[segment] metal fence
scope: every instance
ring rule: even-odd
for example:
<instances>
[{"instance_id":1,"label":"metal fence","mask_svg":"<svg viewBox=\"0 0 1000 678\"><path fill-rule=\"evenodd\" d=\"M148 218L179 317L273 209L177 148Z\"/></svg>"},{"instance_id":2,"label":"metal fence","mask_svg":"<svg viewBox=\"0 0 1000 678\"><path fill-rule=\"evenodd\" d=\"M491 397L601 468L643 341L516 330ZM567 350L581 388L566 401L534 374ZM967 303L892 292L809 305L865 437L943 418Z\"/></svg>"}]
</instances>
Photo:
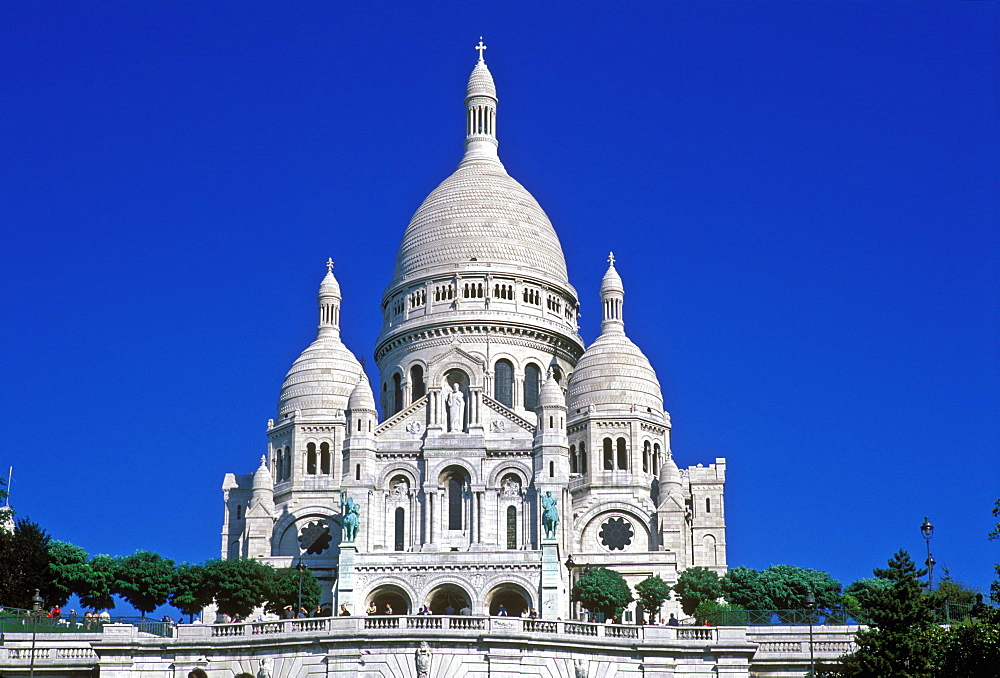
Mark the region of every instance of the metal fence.
<instances>
[{"instance_id":1,"label":"metal fence","mask_svg":"<svg viewBox=\"0 0 1000 678\"><path fill-rule=\"evenodd\" d=\"M86 617L78 615L65 615L54 617L43 611L38 612L20 609L5 608L0 611L0 633L103 633L104 625L110 623L134 625L140 632L161 637L173 637L175 624L171 622L154 621L138 617L119 617L103 618L96 616Z\"/></svg>"},{"instance_id":2,"label":"metal fence","mask_svg":"<svg viewBox=\"0 0 1000 678\"><path fill-rule=\"evenodd\" d=\"M707 621L711 626L760 626L783 625L813 625L817 626L838 625L870 625L870 617L864 610L858 609L845 610L841 609L829 610L749 610L725 609L713 612L693 621L697 624L703 624ZM946 624L964 621L970 618L972 605L956 604L946 604L944 607L932 610L932 616L937 623Z\"/></svg>"}]
</instances>

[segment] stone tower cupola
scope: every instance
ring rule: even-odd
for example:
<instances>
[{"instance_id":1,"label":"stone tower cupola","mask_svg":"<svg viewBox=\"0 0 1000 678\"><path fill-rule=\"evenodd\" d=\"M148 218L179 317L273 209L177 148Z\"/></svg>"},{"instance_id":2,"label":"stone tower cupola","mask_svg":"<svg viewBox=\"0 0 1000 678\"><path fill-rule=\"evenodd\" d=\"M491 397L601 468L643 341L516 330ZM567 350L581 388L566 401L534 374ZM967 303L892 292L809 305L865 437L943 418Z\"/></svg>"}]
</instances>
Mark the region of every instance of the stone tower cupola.
<instances>
[{"instance_id":1,"label":"stone tower cupola","mask_svg":"<svg viewBox=\"0 0 1000 678\"><path fill-rule=\"evenodd\" d=\"M479 52L479 59L469 79L465 101L466 111L466 120L465 159L479 158L497 159L498 142L496 132L497 94L493 78L482 55L486 48L481 39L476 48Z\"/></svg>"},{"instance_id":2,"label":"stone tower cupola","mask_svg":"<svg viewBox=\"0 0 1000 678\"><path fill-rule=\"evenodd\" d=\"M339 337L340 331L340 305L342 300L340 286L333 274L333 262L331 257L327 262L327 272L320 285L318 298L319 312L319 323L318 328L319 336L328 336Z\"/></svg>"}]
</instances>

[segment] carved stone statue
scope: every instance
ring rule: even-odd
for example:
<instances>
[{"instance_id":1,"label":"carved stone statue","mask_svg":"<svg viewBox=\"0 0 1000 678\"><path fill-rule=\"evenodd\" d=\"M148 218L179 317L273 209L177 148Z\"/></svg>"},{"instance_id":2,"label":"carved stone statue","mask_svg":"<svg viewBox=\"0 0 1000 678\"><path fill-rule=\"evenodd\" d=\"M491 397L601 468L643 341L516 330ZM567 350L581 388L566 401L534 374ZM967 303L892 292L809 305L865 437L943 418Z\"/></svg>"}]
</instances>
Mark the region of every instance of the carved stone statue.
<instances>
[{"instance_id":1,"label":"carved stone statue","mask_svg":"<svg viewBox=\"0 0 1000 678\"><path fill-rule=\"evenodd\" d=\"M257 678L272 678L273 659L266 657L260 660L260 668L257 675Z\"/></svg>"},{"instance_id":2,"label":"carved stone statue","mask_svg":"<svg viewBox=\"0 0 1000 678\"><path fill-rule=\"evenodd\" d=\"M543 513L542 520L546 539L556 538L556 529L560 521L559 515L557 507L558 499L552 496L552 492L548 490L542 500Z\"/></svg>"},{"instance_id":3,"label":"carved stone statue","mask_svg":"<svg viewBox=\"0 0 1000 678\"><path fill-rule=\"evenodd\" d=\"M575 678L587 678L587 673L588 664L587 660L577 658L574 662L574 666Z\"/></svg>"},{"instance_id":4,"label":"carved stone statue","mask_svg":"<svg viewBox=\"0 0 1000 678\"><path fill-rule=\"evenodd\" d=\"M409 497L409 487L407 481L403 480L400 480L393 486L391 496L394 501L403 501Z\"/></svg>"},{"instance_id":5,"label":"carved stone statue","mask_svg":"<svg viewBox=\"0 0 1000 678\"><path fill-rule=\"evenodd\" d=\"M431 653L428 643L424 640L420 645L415 654L415 664L418 678L428 678L431 658Z\"/></svg>"},{"instance_id":6,"label":"carved stone statue","mask_svg":"<svg viewBox=\"0 0 1000 678\"><path fill-rule=\"evenodd\" d=\"M449 426L449 431L454 432L462 432L464 428L465 398L457 383L452 384L452 392L448 395L447 399Z\"/></svg>"},{"instance_id":7,"label":"carved stone statue","mask_svg":"<svg viewBox=\"0 0 1000 678\"><path fill-rule=\"evenodd\" d=\"M343 535L344 541L350 543L356 540L360 523L360 506L351 498L347 497L345 502L344 499L345 493L342 493L342 509L344 510L343 525Z\"/></svg>"},{"instance_id":8,"label":"carved stone statue","mask_svg":"<svg viewBox=\"0 0 1000 678\"><path fill-rule=\"evenodd\" d=\"M517 479L508 477L505 481L502 489L501 496L505 498L517 498L521 496L521 487L519 482Z\"/></svg>"}]
</instances>

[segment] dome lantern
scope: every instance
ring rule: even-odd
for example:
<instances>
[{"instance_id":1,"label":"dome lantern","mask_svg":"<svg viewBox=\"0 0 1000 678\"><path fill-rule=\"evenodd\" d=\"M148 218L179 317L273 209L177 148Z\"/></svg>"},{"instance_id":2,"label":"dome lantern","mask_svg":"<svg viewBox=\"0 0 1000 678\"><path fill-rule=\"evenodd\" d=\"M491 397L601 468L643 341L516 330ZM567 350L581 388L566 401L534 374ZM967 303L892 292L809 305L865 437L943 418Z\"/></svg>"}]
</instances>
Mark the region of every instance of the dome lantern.
<instances>
[{"instance_id":1,"label":"dome lantern","mask_svg":"<svg viewBox=\"0 0 1000 678\"><path fill-rule=\"evenodd\" d=\"M492 160L499 162L497 153L498 143L496 135L497 94L495 84L483 57L483 52L487 49L481 38L475 49L479 51L479 59L469 78L465 100L466 118L465 160Z\"/></svg>"}]
</instances>

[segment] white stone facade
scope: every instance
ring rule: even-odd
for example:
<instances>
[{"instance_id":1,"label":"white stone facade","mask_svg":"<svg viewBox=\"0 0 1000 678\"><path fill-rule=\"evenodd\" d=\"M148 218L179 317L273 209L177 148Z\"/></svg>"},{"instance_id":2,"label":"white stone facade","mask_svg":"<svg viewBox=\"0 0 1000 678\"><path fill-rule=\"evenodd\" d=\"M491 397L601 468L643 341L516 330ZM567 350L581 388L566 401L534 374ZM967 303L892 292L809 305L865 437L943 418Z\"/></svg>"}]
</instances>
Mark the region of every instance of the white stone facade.
<instances>
[{"instance_id":1,"label":"white stone facade","mask_svg":"<svg viewBox=\"0 0 1000 678\"><path fill-rule=\"evenodd\" d=\"M292 366L281 389L276 418L268 422L268 453L254 474L225 476L221 557L251 556L284 567L303 561L324 583L324 601L359 613L372 604L400 615L428 604L437 615L468 606L473 614L495 614L502 604L511 615L532 607L545 619L580 617L568 599L573 579L585 566L609 566L625 575L631 586L656 573L672 584L679 572L696 564L725 572L725 459L679 470L670 445L671 421L664 409L658 378L640 349L626 337L623 318L624 286L612 259L601 285L602 334L586 348L576 326L580 302L568 278L559 238L538 202L508 174L498 157L496 88L485 62L480 58L468 83L465 153L457 170L427 197L404 232L392 279L382 298L383 326L374 349L381 377L374 390L354 355L340 340L342 294L330 264L320 287L318 337ZM358 506L357 538L352 542L341 532L352 503ZM546 537L542 514L554 498L559 519Z\"/></svg>"}]
</instances>

